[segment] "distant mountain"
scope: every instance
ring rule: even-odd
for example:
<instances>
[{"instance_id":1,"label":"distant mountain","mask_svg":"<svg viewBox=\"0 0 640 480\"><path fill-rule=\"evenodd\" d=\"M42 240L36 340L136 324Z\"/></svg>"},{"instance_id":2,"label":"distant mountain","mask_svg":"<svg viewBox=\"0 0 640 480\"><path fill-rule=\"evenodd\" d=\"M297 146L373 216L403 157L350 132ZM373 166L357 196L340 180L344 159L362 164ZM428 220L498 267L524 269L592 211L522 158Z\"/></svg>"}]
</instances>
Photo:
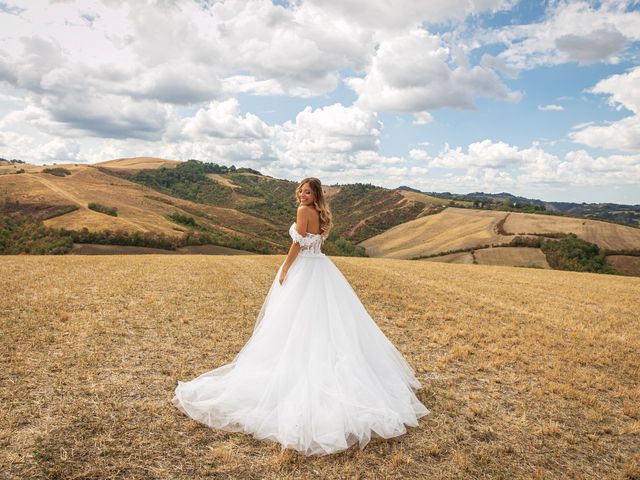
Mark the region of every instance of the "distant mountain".
<instances>
[{"instance_id":1,"label":"distant mountain","mask_svg":"<svg viewBox=\"0 0 640 480\"><path fill-rule=\"evenodd\" d=\"M425 192L426 194L443 199L459 201L475 202L475 207L495 210L504 210L509 206L519 206L520 210L525 211L527 205L536 206L549 213L556 213L569 216L599 219L632 226L640 227L640 205L629 205L610 203L590 203L552 202L513 195L507 192L495 193L475 192L467 194L455 194L448 192ZM478 202L486 202L482 207L478 206ZM403 186L398 188L411 189ZM410 189L417 192L420 190Z\"/></svg>"}]
</instances>

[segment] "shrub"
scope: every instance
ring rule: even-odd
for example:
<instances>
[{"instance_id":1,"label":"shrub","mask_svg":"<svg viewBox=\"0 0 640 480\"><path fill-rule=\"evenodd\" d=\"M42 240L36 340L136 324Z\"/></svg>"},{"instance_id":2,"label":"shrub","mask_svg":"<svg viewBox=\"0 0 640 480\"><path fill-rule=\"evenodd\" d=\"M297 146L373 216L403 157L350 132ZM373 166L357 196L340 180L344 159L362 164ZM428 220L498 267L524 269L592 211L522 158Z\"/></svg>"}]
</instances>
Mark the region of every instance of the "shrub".
<instances>
[{"instance_id":1,"label":"shrub","mask_svg":"<svg viewBox=\"0 0 640 480\"><path fill-rule=\"evenodd\" d=\"M174 212L166 216L171 220L176 223L189 226L196 228L200 226L193 217L179 213L180 212Z\"/></svg>"},{"instance_id":2,"label":"shrub","mask_svg":"<svg viewBox=\"0 0 640 480\"><path fill-rule=\"evenodd\" d=\"M332 234L335 232L331 232L325 241L323 247L323 251L327 254L331 255L364 257L368 256L364 247L356 245L351 241L343 237L338 237Z\"/></svg>"},{"instance_id":3,"label":"shrub","mask_svg":"<svg viewBox=\"0 0 640 480\"><path fill-rule=\"evenodd\" d=\"M545 255L550 266L555 269L564 270L601 273L617 273L613 268L605 263L606 251L595 244L588 242L580 238L575 233L568 233L558 240L543 240L541 244L541 248Z\"/></svg>"},{"instance_id":4,"label":"shrub","mask_svg":"<svg viewBox=\"0 0 640 480\"><path fill-rule=\"evenodd\" d=\"M0 254L64 254L71 250L73 244L72 239L68 236L52 230L44 226L41 219L31 209L20 204L5 202L0 207Z\"/></svg>"},{"instance_id":5,"label":"shrub","mask_svg":"<svg viewBox=\"0 0 640 480\"><path fill-rule=\"evenodd\" d=\"M79 231L68 230L63 228L58 230L61 234L70 236L75 243L87 243L107 245L142 246L174 250L179 246L181 246L179 238L166 236L164 233L142 232L131 232L120 230L113 231L108 229L100 231L89 231L86 227Z\"/></svg>"},{"instance_id":6,"label":"shrub","mask_svg":"<svg viewBox=\"0 0 640 480\"><path fill-rule=\"evenodd\" d=\"M109 215L114 216L118 216L117 213L117 208L113 207L109 207L95 202L91 202L88 204L88 208L95 211Z\"/></svg>"},{"instance_id":7,"label":"shrub","mask_svg":"<svg viewBox=\"0 0 640 480\"><path fill-rule=\"evenodd\" d=\"M523 247L540 248L542 240L537 237L531 237L515 236L510 242L509 246L514 247Z\"/></svg>"},{"instance_id":8,"label":"shrub","mask_svg":"<svg viewBox=\"0 0 640 480\"><path fill-rule=\"evenodd\" d=\"M68 175L71 175L71 173L68 169L61 167L56 167L52 168L46 168L42 170L42 173L46 173L57 176L64 177Z\"/></svg>"}]
</instances>

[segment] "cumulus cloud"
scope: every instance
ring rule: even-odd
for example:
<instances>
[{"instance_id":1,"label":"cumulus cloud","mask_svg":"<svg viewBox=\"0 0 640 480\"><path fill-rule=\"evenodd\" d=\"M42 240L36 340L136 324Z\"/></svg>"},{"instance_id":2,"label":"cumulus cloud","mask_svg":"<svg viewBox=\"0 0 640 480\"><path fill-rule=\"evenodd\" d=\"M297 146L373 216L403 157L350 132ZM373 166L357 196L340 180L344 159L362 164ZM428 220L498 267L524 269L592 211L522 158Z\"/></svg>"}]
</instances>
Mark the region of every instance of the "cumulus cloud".
<instances>
[{"instance_id":1,"label":"cumulus cloud","mask_svg":"<svg viewBox=\"0 0 640 480\"><path fill-rule=\"evenodd\" d=\"M472 143L468 147L466 152L460 147L453 149L447 144L437 157L428 162L430 167L455 168L464 168L481 167L485 168L504 167L522 162L522 153L517 147L509 145L501 141L495 142L486 138L484 141Z\"/></svg>"},{"instance_id":2,"label":"cumulus cloud","mask_svg":"<svg viewBox=\"0 0 640 480\"><path fill-rule=\"evenodd\" d=\"M610 105L617 107L624 107L635 114L640 116L640 67L636 67L623 74L614 75L598 82L590 91L592 93L610 95L609 100Z\"/></svg>"},{"instance_id":3,"label":"cumulus cloud","mask_svg":"<svg viewBox=\"0 0 640 480\"><path fill-rule=\"evenodd\" d=\"M572 141L586 145L595 148L616 149L634 151L640 151L640 116L636 116L628 117L618 121L600 125L594 125L570 132L569 136Z\"/></svg>"},{"instance_id":4,"label":"cumulus cloud","mask_svg":"<svg viewBox=\"0 0 640 480\"><path fill-rule=\"evenodd\" d=\"M41 113L30 120L31 125L39 127L48 133L62 136L79 137L87 135L106 138L138 138L154 140L160 140L173 113L172 108L155 101L146 101L138 102L126 97L122 97L114 95L82 96L65 95L59 96L44 97L33 111Z\"/></svg>"},{"instance_id":5,"label":"cumulus cloud","mask_svg":"<svg viewBox=\"0 0 640 480\"><path fill-rule=\"evenodd\" d=\"M428 112L424 111L422 112L418 112L414 113L414 118L413 123L417 125L425 125L431 123L433 120L433 116Z\"/></svg>"},{"instance_id":6,"label":"cumulus cloud","mask_svg":"<svg viewBox=\"0 0 640 480\"><path fill-rule=\"evenodd\" d=\"M364 78L352 78L348 83L359 92L358 106L372 110L406 111L415 112L415 123L423 125L433 120L428 110L444 107L472 108L474 95L513 100L520 95L507 89L490 67L470 66L463 55L453 54L439 36L428 34L417 24L463 18L470 14L508 8L511 2L499 0L440 2L406 2L404 8L390 8L385 2L374 2L363 9L359 1L321 3L311 1L293 2L288 9L266 0L229 0L211 3L181 2L146 3L77 1L51 3L37 0L21 14L24 22L0 23L11 40L0 54L0 79L32 94L31 104L46 111L59 130L66 124L69 128L67 135L77 135L78 130L98 136L145 138L161 136L172 110L162 104L177 105L205 104L242 93L309 97L328 93L338 85L341 69L365 73ZM159 115L159 120L149 120L138 112ZM448 67L453 57L460 65L456 68ZM378 29L377 21L383 22L387 27ZM121 110L123 118L113 118Z\"/></svg>"},{"instance_id":7,"label":"cumulus cloud","mask_svg":"<svg viewBox=\"0 0 640 480\"><path fill-rule=\"evenodd\" d=\"M574 186L633 185L640 182L640 155L617 155L593 157L584 150L570 151L562 158L545 150L536 142L526 149L487 139L483 141L470 144L465 152L462 147L452 148L448 145L433 159L424 150L411 150L410 155L413 159L428 160L428 167L435 167L456 171L443 176L452 188L479 189L484 188L495 192L497 188L522 187L564 188ZM458 173L461 168L465 173Z\"/></svg>"},{"instance_id":8,"label":"cumulus cloud","mask_svg":"<svg viewBox=\"0 0 640 480\"><path fill-rule=\"evenodd\" d=\"M0 13L4 13L12 15L18 15L25 11L25 9L16 5L13 5L9 3L4 1L0 1Z\"/></svg>"},{"instance_id":9,"label":"cumulus cloud","mask_svg":"<svg viewBox=\"0 0 640 480\"><path fill-rule=\"evenodd\" d=\"M452 54L451 50L443 44L439 36L431 34L421 28L416 28L410 32L381 42L367 74L364 78L354 77L346 79L347 84L359 95L356 105L374 111L417 112L425 112L445 107L464 109L474 108L474 96L483 96L516 102L522 95L518 92L512 92L503 84L492 69L480 66L470 67L464 59L455 69L449 66Z\"/></svg>"},{"instance_id":10,"label":"cumulus cloud","mask_svg":"<svg viewBox=\"0 0 640 480\"><path fill-rule=\"evenodd\" d=\"M510 25L501 29L488 31L478 36L477 41L483 43L494 43L503 44L506 48L496 56L506 66L520 70L532 68L543 65L551 65L572 62L587 64L598 62L617 63L629 43L640 40L640 12L626 8L626 2L602 2L594 6L585 0L575 2L558 2L549 7L543 20L537 23L514 25Z\"/></svg>"},{"instance_id":11,"label":"cumulus cloud","mask_svg":"<svg viewBox=\"0 0 640 480\"><path fill-rule=\"evenodd\" d=\"M194 117L184 120L182 129L182 133L193 140L205 137L213 137L231 139L258 139L270 137L270 127L263 122L259 117L247 112L243 118L239 111L239 102L234 98L222 102L213 101L205 108L199 109Z\"/></svg>"},{"instance_id":12,"label":"cumulus cloud","mask_svg":"<svg viewBox=\"0 0 640 480\"><path fill-rule=\"evenodd\" d=\"M0 28L4 34L0 52L0 154L40 162L97 160L147 154L183 159L190 158L255 167L268 174L288 178L315 172L332 181L371 181L383 185L416 184L435 170L447 172L441 185L445 190L507 188L521 184L550 186L608 184L628 185L629 179L637 179L637 155L596 156L580 149L561 156L546 151L536 144L526 149L489 139L458 147L445 146L434 156L416 142L405 158L396 154L403 146L384 144L384 112L406 112L413 115L408 130L432 133L443 125L433 125L435 109L474 109L480 97L516 103L523 93L510 90L508 81L524 69L567 62L612 64L627 59L629 45L639 40L640 13L623 2L553 2L540 22L528 25L512 25L477 34L478 21L463 22L468 16L512 8L514 0L441 0L385 2L381 0L295 0L284 7L268 0L126 2L121 0L33 0L23 7L0 1ZM632 114L616 122L576 124L569 135L572 140L591 147L640 151L638 68L601 81L588 92L606 96L612 107ZM283 107L274 121L246 111L262 103L270 110L281 99ZM354 105L334 103L353 94L340 89L342 79L357 96ZM540 111L560 111L562 106L540 104ZM426 137L438 146L444 143L437 135Z\"/></svg>"},{"instance_id":13,"label":"cumulus cloud","mask_svg":"<svg viewBox=\"0 0 640 480\"><path fill-rule=\"evenodd\" d=\"M294 168L312 164L319 169L336 170L344 168L365 166L373 162L385 162L389 159L378 156L377 152L379 148L383 125L377 118L377 114L354 107L346 107L340 104L335 104L322 108L314 109L307 107L295 117L295 121L288 121L277 128L276 132L279 161L283 164Z\"/></svg>"},{"instance_id":14,"label":"cumulus cloud","mask_svg":"<svg viewBox=\"0 0 640 480\"><path fill-rule=\"evenodd\" d=\"M517 78L518 74L518 70L515 68L506 64L498 58L492 55L484 53L481 58L480 65L487 68L491 68L501 73L505 77L511 79Z\"/></svg>"},{"instance_id":15,"label":"cumulus cloud","mask_svg":"<svg viewBox=\"0 0 640 480\"><path fill-rule=\"evenodd\" d=\"M183 105L210 101L241 92L264 94L282 94L305 97L329 93L338 85L340 70L346 68L363 69L373 49L373 32L344 19L331 17L325 11L307 2L286 9L267 0L233 0L199 5L195 2L121 2L75 1L50 4L42 0L36 0L22 14L19 21L10 22L0 16L0 27L8 39L0 56L0 80L39 95L49 95L60 90L83 90L87 93L106 93Z\"/></svg>"},{"instance_id":16,"label":"cumulus cloud","mask_svg":"<svg viewBox=\"0 0 640 480\"><path fill-rule=\"evenodd\" d=\"M593 157L584 150L568 152L562 160L556 156L535 148L527 163L525 172L518 176L518 181L526 184L546 186L591 186L614 185L634 185L640 182L640 155L617 155Z\"/></svg>"},{"instance_id":17,"label":"cumulus cloud","mask_svg":"<svg viewBox=\"0 0 640 480\"><path fill-rule=\"evenodd\" d=\"M426 151L422 149L411 149L409 153L409 155L412 160L421 161L429 161L431 158L427 151Z\"/></svg>"},{"instance_id":18,"label":"cumulus cloud","mask_svg":"<svg viewBox=\"0 0 640 480\"><path fill-rule=\"evenodd\" d=\"M599 29L582 35L574 34L569 34L563 35L555 39L555 45L557 49L565 54L572 60L576 60L580 63L588 64L596 62L609 57L613 54L619 52L625 44L627 40L615 27L608 27Z\"/></svg>"},{"instance_id":19,"label":"cumulus cloud","mask_svg":"<svg viewBox=\"0 0 640 480\"><path fill-rule=\"evenodd\" d=\"M640 67L636 67L623 74L614 75L598 82L589 92L597 94L609 95L608 101L611 106L617 109L624 108L633 113L633 115L614 122L603 124L595 124L577 125L569 135L573 141L597 148L616 149L634 151L640 151Z\"/></svg>"},{"instance_id":20,"label":"cumulus cloud","mask_svg":"<svg viewBox=\"0 0 640 480\"><path fill-rule=\"evenodd\" d=\"M69 139L55 138L50 141L40 146L36 152L37 156L45 161L58 161L77 162L81 151L79 142L75 140Z\"/></svg>"},{"instance_id":21,"label":"cumulus cloud","mask_svg":"<svg viewBox=\"0 0 640 480\"><path fill-rule=\"evenodd\" d=\"M310 3L331 11L369 28L389 30L394 30L410 28L425 22L434 24L454 20L462 20L469 15L485 12L494 12L511 7L514 2L509 0L451 0L447 1L433 0L416 1L412 0L403 0L392 2L384 0L309 0Z\"/></svg>"}]
</instances>

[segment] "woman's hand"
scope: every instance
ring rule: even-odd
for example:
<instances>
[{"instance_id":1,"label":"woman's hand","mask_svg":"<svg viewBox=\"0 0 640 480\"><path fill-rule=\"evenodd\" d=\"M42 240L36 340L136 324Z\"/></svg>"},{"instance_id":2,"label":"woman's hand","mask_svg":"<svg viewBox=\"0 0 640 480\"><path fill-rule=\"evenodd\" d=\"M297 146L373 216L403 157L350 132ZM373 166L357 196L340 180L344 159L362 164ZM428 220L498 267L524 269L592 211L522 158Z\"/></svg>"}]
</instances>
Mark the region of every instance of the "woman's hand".
<instances>
[{"instance_id":1,"label":"woman's hand","mask_svg":"<svg viewBox=\"0 0 640 480\"><path fill-rule=\"evenodd\" d=\"M287 273L287 270L283 269L282 268L279 278L279 282L281 286L284 281Z\"/></svg>"}]
</instances>

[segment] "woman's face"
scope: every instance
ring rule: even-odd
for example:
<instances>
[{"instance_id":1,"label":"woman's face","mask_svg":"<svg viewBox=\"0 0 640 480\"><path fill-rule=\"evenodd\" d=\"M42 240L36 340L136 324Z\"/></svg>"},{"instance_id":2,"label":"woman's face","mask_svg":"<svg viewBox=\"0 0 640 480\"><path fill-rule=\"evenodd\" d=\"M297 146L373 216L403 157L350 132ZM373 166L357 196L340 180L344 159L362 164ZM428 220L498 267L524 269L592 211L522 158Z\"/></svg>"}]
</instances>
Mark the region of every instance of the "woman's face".
<instances>
[{"instance_id":1,"label":"woman's face","mask_svg":"<svg viewBox=\"0 0 640 480\"><path fill-rule=\"evenodd\" d=\"M299 193L299 199L301 204L308 205L313 205L315 200L315 196L308 183L303 184Z\"/></svg>"}]
</instances>

